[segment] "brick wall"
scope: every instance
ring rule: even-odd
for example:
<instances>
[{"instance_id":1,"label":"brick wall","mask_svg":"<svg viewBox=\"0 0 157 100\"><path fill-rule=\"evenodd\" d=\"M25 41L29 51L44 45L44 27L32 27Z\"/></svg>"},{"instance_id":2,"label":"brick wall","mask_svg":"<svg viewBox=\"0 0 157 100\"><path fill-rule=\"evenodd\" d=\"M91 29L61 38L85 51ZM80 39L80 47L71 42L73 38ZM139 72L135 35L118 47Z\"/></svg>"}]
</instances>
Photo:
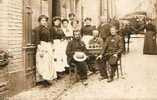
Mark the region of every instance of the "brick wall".
<instances>
[{"instance_id":1,"label":"brick wall","mask_svg":"<svg viewBox=\"0 0 157 100\"><path fill-rule=\"evenodd\" d=\"M1 32L0 37L0 48L8 50L10 54L14 57L11 61L11 63L8 68L9 68L9 71L14 71L18 69L20 70L23 69L22 62L23 64L22 57L22 32L23 34L22 25L22 0L4 0L2 1L4 2L0 3L1 7L0 8L1 12L0 21L0 28Z\"/></svg>"},{"instance_id":2,"label":"brick wall","mask_svg":"<svg viewBox=\"0 0 157 100\"><path fill-rule=\"evenodd\" d=\"M7 12L7 8L6 4L7 6L7 1L5 0L6 1L3 0L3 3L1 0L0 5L0 9L1 13L0 14L1 14L0 19L0 49L3 49L7 50L8 48L8 44L7 46L8 43L7 38L8 40L8 35L7 28L8 24L7 19L8 15Z\"/></svg>"},{"instance_id":3,"label":"brick wall","mask_svg":"<svg viewBox=\"0 0 157 100\"><path fill-rule=\"evenodd\" d=\"M14 57L9 68L10 72L11 71L23 70L24 69L23 65L22 48L23 29L22 26L23 22L22 24L22 9L23 5L22 4L22 0L9 0L8 3L8 29L7 27L8 31L8 47L9 45L8 49L9 51L13 56Z\"/></svg>"},{"instance_id":4,"label":"brick wall","mask_svg":"<svg viewBox=\"0 0 157 100\"><path fill-rule=\"evenodd\" d=\"M0 4L1 7L0 8L1 13L0 18L0 48L4 49L9 51L9 54L13 56L14 57L10 59L10 64L8 65L9 77L10 78L6 78L9 80L9 93L11 94L14 92L18 92L22 91L24 87L23 88L24 78L24 69L23 62L24 64L23 57L22 45L23 41L23 21L22 17L23 13L23 0L2 0L2 1Z\"/></svg>"},{"instance_id":5,"label":"brick wall","mask_svg":"<svg viewBox=\"0 0 157 100\"><path fill-rule=\"evenodd\" d=\"M8 65L9 77L9 94L12 95L16 93L20 92L25 89L24 85L26 76L25 75L24 56L24 52L22 48L23 44L23 22L23 0L2 0L2 2L0 2L0 42L0 49L4 49L9 51L10 55L14 56L13 57L10 61L10 64ZM39 0L31 0L32 2L31 4L33 13L32 16L32 26L34 27L38 25L37 18L38 20L39 15L43 14L48 15L48 1L42 1L42 3L41 4Z\"/></svg>"}]
</instances>

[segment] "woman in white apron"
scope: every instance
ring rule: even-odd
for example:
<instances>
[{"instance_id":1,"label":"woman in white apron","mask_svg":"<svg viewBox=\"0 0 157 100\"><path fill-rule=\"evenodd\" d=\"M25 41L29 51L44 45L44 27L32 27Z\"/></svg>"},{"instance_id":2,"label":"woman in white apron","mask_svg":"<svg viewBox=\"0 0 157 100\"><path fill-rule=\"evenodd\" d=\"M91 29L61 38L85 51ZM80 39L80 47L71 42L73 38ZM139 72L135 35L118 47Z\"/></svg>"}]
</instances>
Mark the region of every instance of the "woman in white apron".
<instances>
[{"instance_id":1,"label":"woman in white apron","mask_svg":"<svg viewBox=\"0 0 157 100\"><path fill-rule=\"evenodd\" d=\"M56 69L57 73L57 79L59 79L63 77L64 77L65 66L63 57L64 53L64 43L65 35L61 27L61 18L57 16L53 18L53 24L52 29L53 39L54 55L53 54L54 59L54 63L53 63Z\"/></svg>"},{"instance_id":2,"label":"woman in white apron","mask_svg":"<svg viewBox=\"0 0 157 100\"><path fill-rule=\"evenodd\" d=\"M33 34L35 41L34 41L37 46L36 59L36 70L37 74L36 81L38 82L42 81L42 82L44 86L48 86L50 85L50 81L56 78L57 78L56 69L53 65L53 47L51 42L51 38L50 29L47 24L48 20L48 17L44 15L41 15L38 20L40 25L33 30Z\"/></svg>"},{"instance_id":3,"label":"woman in white apron","mask_svg":"<svg viewBox=\"0 0 157 100\"><path fill-rule=\"evenodd\" d=\"M65 38L63 42L61 43L62 47L62 54L63 62L65 69L65 73L68 73L69 71L69 66L67 62L67 58L66 51L67 45L70 40L72 40L73 36L73 29L70 23L68 22L71 22L67 19L62 19L62 29L65 35Z\"/></svg>"}]
</instances>

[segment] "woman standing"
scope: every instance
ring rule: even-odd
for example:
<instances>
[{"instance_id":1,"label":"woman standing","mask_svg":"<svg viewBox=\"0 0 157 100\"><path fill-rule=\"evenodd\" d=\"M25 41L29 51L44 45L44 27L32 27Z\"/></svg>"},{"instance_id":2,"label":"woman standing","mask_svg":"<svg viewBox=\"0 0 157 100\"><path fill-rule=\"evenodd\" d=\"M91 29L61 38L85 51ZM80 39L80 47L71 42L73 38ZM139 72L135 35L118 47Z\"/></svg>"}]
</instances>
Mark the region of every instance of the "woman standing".
<instances>
[{"instance_id":1,"label":"woman standing","mask_svg":"<svg viewBox=\"0 0 157 100\"><path fill-rule=\"evenodd\" d=\"M57 76L58 79L63 77L65 69L65 61L63 57L63 55L65 55L63 51L64 51L64 44L65 34L62 29L61 26L61 18L57 16L53 18L53 25L51 29L53 37L54 54L53 56L54 58L54 63L53 61L55 68L56 66Z\"/></svg>"},{"instance_id":2,"label":"woman standing","mask_svg":"<svg viewBox=\"0 0 157 100\"><path fill-rule=\"evenodd\" d=\"M157 50L156 37L156 30L155 25L152 24L152 20L151 19L147 19L146 26L145 24L146 33L145 31L144 45L143 54L148 54L153 55L157 54Z\"/></svg>"},{"instance_id":3,"label":"woman standing","mask_svg":"<svg viewBox=\"0 0 157 100\"><path fill-rule=\"evenodd\" d=\"M51 32L53 33L51 33L54 40L58 39L61 40L59 39L64 39L65 37L65 35L62 29L61 28L61 18L57 16L53 18L53 27L52 25Z\"/></svg>"},{"instance_id":4,"label":"woman standing","mask_svg":"<svg viewBox=\"0 0 157 100\"><path fill-rule=\"evenodd\" d=\"M72 28L73 32L75 30L80 30L79 21L80 20L73 20L71 23Z\"/></svg>"},{"instance_id":5,"label":"woman standing","mask_svg":"<svg viewBox=\"0 0 157 100\"><path fill-rule=\"evenodd\" d=\"M38 20L39 24L39 26L34 29L33 30L34 42L37 46L36 59L36 70L38 74L36 75L39 75L36 77L38 83L39 82L42 80L45 80L43 81L42 81L43 85L47 87L47 86L51 85L50 82L52 80L56 78L57 77L56 74L56 70L52 63L53 62L53 58L52 54L53 56L52 48L53 50L50 36L50 28L48 26L48 17L44 15L40 15L42 16L39 16ZM40 78L38 76L39 76L41 76Z\"/></svg>"},{"instance_id":6,"label":"woman standing","mask_svg":"<svg viewBox=\"0 0 157 100\"><path fill-rule=\"evenodd\" d=\"M66 37L67 38L71 38L73 36L73 32L71 26L70 28L68 19L62 19L62 29Z\"/></svg>"}]
</instances>

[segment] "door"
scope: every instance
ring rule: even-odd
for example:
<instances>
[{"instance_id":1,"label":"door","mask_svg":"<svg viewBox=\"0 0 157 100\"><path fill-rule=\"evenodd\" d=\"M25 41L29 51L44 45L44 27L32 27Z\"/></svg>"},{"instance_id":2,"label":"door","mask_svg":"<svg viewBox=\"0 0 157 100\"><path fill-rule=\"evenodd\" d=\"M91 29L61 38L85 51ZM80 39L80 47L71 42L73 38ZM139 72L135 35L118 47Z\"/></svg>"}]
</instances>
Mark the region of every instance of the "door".
<instances>
[{"instance_id":1,"label":"door","mask_svg":"<svg viewBox=\"0 0 157 100\"><path fill-rule=\"evenodd\" d=\"M32 15L31 0L23 0L23 5L24 3L23 8L24 6L23 10L24 14L23 12L23 30L24 28L23 43L24 57L25 75L25 85L26 89L31 88L34 86L35 86L35 75L36 77L35 72L35 45L32 44L32 34L31 36L32 28Z\"/></svg>"}]
</instances>

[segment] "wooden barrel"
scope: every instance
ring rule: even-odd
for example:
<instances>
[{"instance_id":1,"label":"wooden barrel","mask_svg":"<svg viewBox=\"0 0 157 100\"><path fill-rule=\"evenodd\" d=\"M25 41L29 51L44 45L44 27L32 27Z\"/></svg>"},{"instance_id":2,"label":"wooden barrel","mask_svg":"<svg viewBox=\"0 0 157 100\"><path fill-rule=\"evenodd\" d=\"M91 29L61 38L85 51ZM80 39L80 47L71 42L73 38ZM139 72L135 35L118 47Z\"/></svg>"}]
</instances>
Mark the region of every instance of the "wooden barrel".
<instances>
[{"instance_id":1,"label":"wooden barrel","mask_svg":"<svg viewBox=\"0 0 157 100\"><path fill-rule=\"evenodd\" d=\"M8 71L7 67L3 67L1 68L0 66L0 100L6 100L8 96L8 90L9 92L8 85Z\"/></svg>"}]
</instances>

